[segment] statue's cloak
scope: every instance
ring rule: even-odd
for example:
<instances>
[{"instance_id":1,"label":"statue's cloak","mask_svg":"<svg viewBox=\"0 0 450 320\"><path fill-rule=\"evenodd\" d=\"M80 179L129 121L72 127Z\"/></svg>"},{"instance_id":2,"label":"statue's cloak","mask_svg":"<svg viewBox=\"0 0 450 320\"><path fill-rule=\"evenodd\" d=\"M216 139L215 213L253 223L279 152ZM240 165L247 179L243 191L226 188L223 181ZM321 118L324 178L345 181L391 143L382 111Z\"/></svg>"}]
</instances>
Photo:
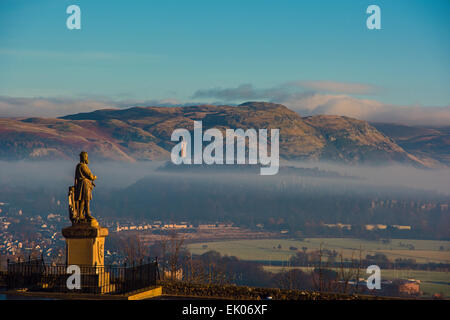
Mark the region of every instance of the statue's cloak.
<instances>
[{"instance_id":1,"label":"statue's cloak","mask_svg":"<svg viewBox=\"0 0 450 320\"><path fill-rule=\"evenodd\" d=\"M88 200L88 201L92 199L92 180L94 180L94 177L86 163L80 163L76 166L75 175L75 201L83 201Z\"/></svg>"}]
</instances>

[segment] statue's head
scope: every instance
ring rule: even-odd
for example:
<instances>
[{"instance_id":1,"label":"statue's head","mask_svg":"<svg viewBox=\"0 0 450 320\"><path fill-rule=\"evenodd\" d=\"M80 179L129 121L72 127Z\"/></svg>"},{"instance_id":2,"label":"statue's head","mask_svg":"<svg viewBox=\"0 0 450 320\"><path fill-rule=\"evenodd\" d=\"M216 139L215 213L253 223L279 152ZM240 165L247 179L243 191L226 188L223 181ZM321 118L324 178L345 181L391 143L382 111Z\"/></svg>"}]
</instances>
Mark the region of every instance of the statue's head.
<instances>
[{"instance_id":1,"label":"statue's head","mask_svg":"<svg viewBox=\"0 0 450 320\"><path fill-rule=\"evenodd\" d=\"M80 156L80 161L81 163L85 163L87 164L89 163L88 159L88 155L87 152L83 151L82 151L79 156Z\"/></svg>"}]
</instances>

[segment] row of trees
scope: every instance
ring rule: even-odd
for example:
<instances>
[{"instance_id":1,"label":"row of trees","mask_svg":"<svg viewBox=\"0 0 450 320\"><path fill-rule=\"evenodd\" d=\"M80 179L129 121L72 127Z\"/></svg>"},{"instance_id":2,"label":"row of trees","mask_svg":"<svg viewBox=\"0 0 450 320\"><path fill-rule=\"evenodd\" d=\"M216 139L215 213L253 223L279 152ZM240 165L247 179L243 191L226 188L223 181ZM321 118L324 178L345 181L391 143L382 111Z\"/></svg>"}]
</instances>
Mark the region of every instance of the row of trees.
<instances>
[{"instance_id":1,"label":"row of trees","mask_svg":"<svg viewBox=\"0 0 450 320\"><path fill-rule=\"evenodd\" d=\"M139 238L135 236L126 238L116 239L115 243L123 253L124 259L127 263L139 262L148 258L158 256L160 274L163 281L180 281L199 284L217 284L221 285L232 284L245 286L266 287L274 287L284 289L304 289L327 292L352 293L360 289L356 286L349 286L352 280L357 282L360 276L361 259L355 260L355 264L347 267L343 262L342 255L337 255L341 262L338 269L331 270L331 265L325 258L330 252L321 248L318 252L307 256L309 262L313 256L317 266L310 271L305 271L294 268L288 268L277 273L268 272L260 263L241 260L233 256L223 256L215 251L209 251L201 255L192 255L186 248L182 234L172 233L149 246L145 246ZM294 267L303 257L300 251L292 260L291 266Z\"/></svg>"},{"instance_id":2,"label":"row of trees","mask_svg":"<svg viewBox=\"0 0 450 320\"><path fill-rule=\"evenodd\" d=\"M375 264L382 269L410 269L419 268L431 270L448 270L450 265L434 264L418 264L412 259L398 259L391 261L383 254L376 253L372 255L368 254L364 256L362 250L355 250L350 259L345 259L342 253L321 247L317 250L308 251L306 247L298 251L296 255L292 256L285 268L279 272L271 273L261 263L244 261L232 256L222 256L219 252L209 251L201 255L193 255L187 250L185 240L182 234L174 232L164 236L158 241L147 246L136 236L119 238L114 241L123 254L124 259L127 263L138 262L149 257L158 257L161 279L165 281L181 281L186 283L203 284L235 285L289 289L311 290L320 292L357 293L369 293L366 286L362 284L360 279L368 277L364 270L367 266ZM395 294L395 282L390 287L390 294Z\"/></svg>"},{"instance_id":3,"label":"row of trees","mask_svg":"<svg viewBox=\"0 0 450 320\"><path fill-rule=\"evenodd\" d=\"M364 228L364 224L411 225L413 230L406 231L391 229L382 231L382 237L407 237L445 239L450 237L448 226L450 222L449 211L444 211L436 204L443 203L449 199L437 194L410 190L401 192L394 189L380 189L363 186L359 188L344 183L338 188L324 184L308 184L303 177L290 177L283 176L265 179L258 176L229 177L222 175L180 175L154 176L142 179L119 193L110 193L105 190L97 194L98 210L103 210L102 215L120 215L131 212L134 217L142 217L148 219L199 222L229 221L241 226L253 228L258 224L263 224L265 229L276 230L287 229L292 233L299 230L306 234L337 234L364 237L376 236L377 232L369 232ZM352 225L352 230L331 229L322 224L338 222ZM385 201L394 199L403 205L373 206L374 199L381 199ZM433 209L424 210L416 203L432 203L436 205Z\"/></svg>"},{"instance_id":4,"label":"row of trees","mask_svg":"<svg viewBox=\"0 0 450 320\"><path fill-rule=\"evenodd\" d=\"M408 258L396 258L395 260L389 259L386 255L381 253L367 254L363 258L362 250L356 250L355 255L348 259L344 259L341 253L334 250L322 249L307 252L305 246L302 251L298 251L295 255L290 258L289 263L290 266L305 267L316 266L326 264L326 267L338 268L343 266L347 268L354 268L363 266L376 265L383 269L431 270L442 271L448 271L450 267L450 264L442 263L417 263L416 259Z\"/></svg>"}]
</instances>

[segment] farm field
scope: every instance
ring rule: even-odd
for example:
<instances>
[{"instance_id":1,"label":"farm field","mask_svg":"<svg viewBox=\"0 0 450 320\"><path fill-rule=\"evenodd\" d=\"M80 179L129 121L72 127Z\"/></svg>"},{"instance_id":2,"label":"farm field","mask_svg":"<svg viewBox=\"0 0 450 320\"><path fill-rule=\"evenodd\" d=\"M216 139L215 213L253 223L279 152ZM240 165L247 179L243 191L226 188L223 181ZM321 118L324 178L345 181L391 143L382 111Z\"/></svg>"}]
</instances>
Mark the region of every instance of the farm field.
<instances>
[{"instance_id":1,"label":"farm field","mask_svg":"<svg viewBox=\"0 0 450 320\"><path fill-rule=\"evenodd\" d=\"M265 269L271 272L279 272L287 267L272 265L271 262L281 261L283 266L287 266L291 256L295 255L297 251L305 247L307 251L318 250L322 244L323 249L335 250L343 255L344 259L354 258L358 259L360 249L363 258L368 254L383 253L392 261L398 258L413 258L419 263L435 262L450 263L450 241L396 239L392 239L390 243L384 243L380 241L372 241L349 238L306 238L302 240L294 239L272 239L238 240L203 242L189 244L188 249L194 254L201 254L211 250L217 251L224 255L235 256L243 260L258 261L266 261ZM414 279L421 280L421 289L423 296L428 297L435 293L442 293L445 297L450 297L450 274L446 272L414 270L390 270L382 270L382 277L386 279ZM308 267L296 267L308 272ZM360 274L364 277L365 269Z\"/></svg>"},{"instance_id":2,"label":"farm field","mask_svg":"<svg viewBox=\"0 0 450 320\"><path fill-rule=\"evenodd\" d=\"M420 287L423 294L423 296L431 296L435 293L441 293L446 297L450 297L450 273L447 272L416 270L405 270L381 269L381 275L382 279L390 280L399 279L415 279L421 281ZM305 272L311 272L314 268L304 267L293 267L271 266L264 266L264 270L274 273L285 271L289 269L299 269ZM360 272L360 277L364 278L367 272L363 269ZM331 269L338 271L335 267Z\"/></svg>"},{"instance_id":3,"label":"farm field","mask_svg":"<svg viewBox=\"0 0 450 320\"><path fill-rule=\"evenodd\" d=\"M243 260L288 261L291 256L296 254L295 248L301 251L304 246L307 251L320 249L321 244L324 249L335 250L343 254L344 259L358 258L360 248L363 258L368 254L383 253L391 260L398 258L410 258L414 259L419 263L435 262L450 263L450 241L421 240L399 239L392 239L390 243L384 243L380 241L373 241L350 238L306 238L302 240L294 239L266 239L244 240L234 240L194 243L188 244L188 249L194 254L201 254L211 250L217 251L224 255L235 256Z\"/></svg>"}]
</instances>

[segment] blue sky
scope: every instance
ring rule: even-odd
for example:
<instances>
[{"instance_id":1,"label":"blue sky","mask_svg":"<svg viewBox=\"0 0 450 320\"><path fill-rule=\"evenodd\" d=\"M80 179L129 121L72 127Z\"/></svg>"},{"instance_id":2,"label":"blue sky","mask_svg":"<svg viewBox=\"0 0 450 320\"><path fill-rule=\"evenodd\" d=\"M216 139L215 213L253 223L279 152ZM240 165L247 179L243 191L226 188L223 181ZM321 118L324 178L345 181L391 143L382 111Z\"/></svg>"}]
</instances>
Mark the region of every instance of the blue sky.
<instances>
[{"instance_id":1,"label":"blue sky","mask_svg":"<svg viewBox=\"0 0 450 320\"><path fill-rule=\"evenodd\" d=\"M267 1L263 0L189 1L93 1L44 1L0 0L0 95L14 97L107 97L112 100L135 99L174 99L181 101L205 100L214 101L216 96L192 98L198 90L234 88L247 84L259 90L281 86L294 82L326 82L362 84L376 89L353 93L356 98L372 99L387 104L435 106L448 106L450 102L450 23L448 18L450 11L450 1L355 0L337 1ZM66 7L75 3L81 7L82 30L67 30L66 25ZM380 5L382 30L367 30L365 9L371 4Z\"/></svg>"}]
</instances>

